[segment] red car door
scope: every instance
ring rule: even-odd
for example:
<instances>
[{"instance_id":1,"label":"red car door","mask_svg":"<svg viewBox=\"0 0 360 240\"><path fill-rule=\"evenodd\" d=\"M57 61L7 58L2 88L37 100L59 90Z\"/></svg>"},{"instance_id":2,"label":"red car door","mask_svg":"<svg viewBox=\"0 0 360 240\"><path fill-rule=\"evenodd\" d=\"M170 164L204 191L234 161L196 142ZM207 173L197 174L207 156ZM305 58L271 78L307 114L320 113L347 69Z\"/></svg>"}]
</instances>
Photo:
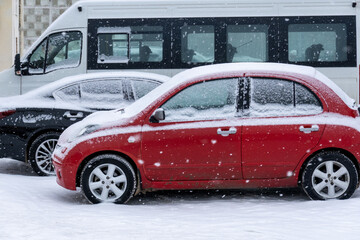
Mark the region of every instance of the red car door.
<instances>
[{"instance_id":1,"label":"red car door","mask_svg":"<svg viewBox=\"0 0 360 240\"><path fill-rule=\"evenodd\" d=\"M263 119L251 119L260 123L257 126L245 125L243 129L243 143L242 147L243 157L243 173L245 179L258 178L283 178L292 175L292 172L306 152L315 147L319 141L325 126L317 124L293 124L283 123L273 124L278 119L268 118ZM301 128L313 129L310 133L306 133L300 130ZM301 122L302 118L297 118L295 122ZM305 123L309 123L309 119L303 118ZM289 122L295 119L288 118Z\"/></svg>"},{"instance_id":2,"label":"red car door","mask_svg":"<svg viewBox=\"0 0 360 240\"><path fill-rule=\"evenodd\" d=\"M243 119L242 148L242 159L243 175L245 179L258 178L283 178L291 175L296 166L305 154L317 145L325 128L325 124L320 124L322 109L321 103L314 93L313 93L306 87L294 82L277 79L251 79L250 89L250 105L248 109L247 118Z\"/></svg>"},{"instance_id":3,"label":"red car door","mask_svg":"<svg viewBox=\"0 0 360 240\"><path fill-rule=\"evenodd\" d=\"M165 112L165 120L155 123L149 122L143 126L142 141L142 159L146 177L151 180L157 181L168 180L179 181L194 180L241 179L241 128L238 124L239 119L235 117L237 109L236 95L238 90L238 78L207 81L195 84L182 90L160 106Z\"/></svg>"}]
</instances>

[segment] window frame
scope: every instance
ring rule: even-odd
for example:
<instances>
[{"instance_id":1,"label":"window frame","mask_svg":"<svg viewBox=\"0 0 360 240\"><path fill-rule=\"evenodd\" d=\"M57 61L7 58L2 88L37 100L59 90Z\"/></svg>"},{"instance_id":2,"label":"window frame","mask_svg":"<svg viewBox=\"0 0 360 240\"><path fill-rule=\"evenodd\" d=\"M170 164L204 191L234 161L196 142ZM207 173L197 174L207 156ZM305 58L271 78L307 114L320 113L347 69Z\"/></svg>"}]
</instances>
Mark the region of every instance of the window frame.
<instances>
[{"instance_id":1,"label":"window frame","mask_svg":"<svg viewBox=\"0 0 360 240\"><path fill-rule=\"evenodd\" d=\"M171 34L165 34L171 31L171 23L167 22L166 19L155 19L151 18L144 21L144 19L88 19L88 45L87 52L88 58L87 60L88 64L87 66L88 70L111 69L149 69L147 68L161 69L170 68L171 64L171 51L169 51L171 48ZM152 26L161 26L163 29L163 54L162 61L158 62L134 62L130 61L131 57L131 51L130 53L131 43L131 37L132 33L130 31L129 40L129 61L126 63L121 62L117 63L97 63L98 55L98 40L97 36L98 28L115 27L122 28L140 26L145 26L143 25Z\"/></svg>"},{"instance_id":2,"label":"window frame","mask_svg":"<svg viewBox=\"0 0 360 240\"><path fill-rule=\"evenodd\" d=\"M154 18L132 19L88 19L88 46L87 53L88 55L87 70L108 69L185 69L204 65L208 65L227 62L226 56L227 34L227 25L268 25L267 47L268 51L267 62L292 63L316 67L356 67L356 19L355 15L341 16L298 16L254 17L216 17L212 18L208 17L176 18ZM143 26L163 26L163 58L161 62L140 62L97 64L97 38L96 36L98 27L120 27ZM345 24L347 28L347 45L351 50L347 55L347 61L321 62L290 62L288 58L288 28L290 24L310 24L308 23L329 24ZM181 60L181 49L181 27L185 25L210 25L214 26L215 48L214 62L208 63L183 63Z\"/></svg>"},{"instance_id":3,"label":"window frame","mask_svg":"<svg viewBox=\"0 0 360 240\"><path fill-rule=\"evenodd\" d=\"M272 77L266 76L256 75L252 76L251 75L241 78L241 81L246 81L250 87L246 89L248 93L246 96L248 96L245 98L247 103L249 103L247 107L245 112L245 108L244 107L241 116L251 118L271 118L292 117L298 117L313 116L321 114L325 112L325 104L322 99L323 98L316 93L319 93L305 83L301 81L293 80L295 79L277 77L277 76ZM251 104L251 92L253 85L251 84L251 80L255 80L256 79L260 79L275 80L291 82L293 95L292 93L292 104L289 104L293 106L294 110L296 109L296 84L301 86L305 88L307 90L315 97L319 104L319 107L321 107L322 111L314 114L315 113L301 115L291 114L285 115L271 116L273 115L263 116L251 116L251 108L250 110Z\"/></svg>"},{"instance_id":4,"label":"window frame","mask_svg":"<svg viewBox=\"0 0 360 240\"><path fill-rule=\"evenodd\" d=\"M132 87L127 77L112 77L110 78L102 78L86 79L73 83L68 84L64 86L59 87L59 88L52 91L52 95L56 101L57 100L72 103L64 100L56 93L59 92L66 88L73 86L77 86L78 96L79 97L76 104L83 108L91 110L96 110L96 108L91 108L85 107L81 105L82 93L81 84L87 83L88 82L92 82L109 81L116 80L121 81L122 89L124 96L127 99L123 99L126 100L135 101L134 97L133 96ZM100 110L105 110L101 108L100 108Z\"/></svg>"},{"instance_id":5,"label":"window frame","mask_svg":"<svg viewBox=\"0 0 360 240\"><path fill-rule=\"evenodd\" d=\"M72 30L68 31L62 31L51 33L40 42L27 57L28 65L26 72L23 72L22 75L44 75L58 70L76 68L80 66L81 65L83 48L83 34L81 31L75 30ZM48 67L47 63L48 53L49 41L50 37L54 35L64 33L62 32L71 33L79 33L80 35L80 48L79 63L75 66L60 68L56 68L49 71L47 71L47 67ZM30 59L34 53L41 45L45 40L46 42L45 56L42 71L41 73L29 73L30 67L29 68ZM67 42L66 48L68 51L68 44Z\"/></svg>"},{"instance_id":6,"label":"window frame","mask_svg":"<svg viewBox=\"0 0 360 240\"><path fill-rule=\"evenodd\" d=\"M210 18L182 18L184 19L175 20L172 25L172 33L173 49L171 49L174 61L172 66L175 68L192 68L197 66L210 65L216 63L220 63L216 60L218 59L217 50L223 42L216 40L220 38L220 34L217 21L213 18L209 19ZM214 62L182 62L182 26L212 26L214 30ZM174 54L179 53L181 54Z\"/></svg>"},{"instance_id":7,"label":"window frame","mask_svg":"<svg viewBox=\"0 0 360 240\"><path fill-rule=\"evenodd\" d=\"M155 80L144 78L132 78L130 77L127 79L129 83L128 84L130 87L131 95L134 97L135 101L136 101L142 97L138 97L136 92L135 89L134 82L136 81L141 82L152 83L156 83L157 85L154 89L163 83L164 82L162 82Z\"/></svg>"},{"instance_id":8,"label":"window frame","mask_svg":"<svg viewBox=\"0 0 360 240\"><path fill-rule=\"evenodd\" d=\"M224 24L226 24L226 26L223 31L224 31L225 38L223 39L224 43L223 48L224 46L226 50L226 45L228 41L227 28L228 25L267 25L268 27L268 31L267 40L268 44L267 49L268 57L267 55L268 60L265 62L278 62L279 56L278 51L279 53L278 48L273 46L276 46L278 41L277 32L278 24L277 20L275 21L274 22L274 18L268 17L241 17L239 18L228 18L224 19ZM227 62L226 55L226 51L224 55L226 57L222 59L222 62L226 63Z\"/></svg>"},{"instance_id":9,"label":"window frame","mask_svg":"<svg viewBox=\"0 0 360 240\"><path fill-rule=\"evenodd\" d=\"M117 29L111 30L113 29L103 29L102 31L101 27L98 29L96 37L97 37L97 49L98 51L100 47L100 43L99 39L100 35L112 34L113 35L119 34L120 35L126 35L127 37L127 46L128 46L126 59L122 59L118 61L112 60L108 60L108 63L105 59L104 62L103 60L104 64L113 63L117 64L122 63L128 63L130 60L130 28L124 28L122 27L117 30ZM103 64L98 53L97 58L97 63L99 64ZM99 61L100 59L100 63Z\"/></svg>"},{"instance_id":10,"label":"window frame","mask_svg":"<svg viewBox=\"0 0 360 240\"><path fill-rule=\"evenodd\" d=\"M235 84L239 86L240 80L241 82L241 77L239 77L233 76L235 77L230 77L211 79L204 80L190 83L185 86L180 86L170 93L167 97L157 104L157 107L153 108L151 112L153 113L156 109L160 108L170 100L175 97L180 93L193 86L205 83L206 82L211 82L225 80L223 81L229 80L233 80L238 82ZM227 117L222 118L218 117L220 118L204 119L200 119L182 120L166 121L166 117L164 121L160 121L160 123L169 123L169 124L177 122L184 122L205 121L210 121L219 120L227 118ZM234 106L234 114L231 118L236 118L241 117L241 113L239 109L239 101L240 103L239 96L239 91L235 92L236 95L234 101L235 99ZM239 90L239 88L236 89ZM166 116L166 111L165 114ZM149 120L150 122L150 117Z\"/></svg>"},{"instance_id":11,"label":"window frame","mask_svg":"<svg viewBox=\"0 0 360 240\"><path fill-rule=\"evenodd\" d=\"M279 18L279 42L287 51L280 51L279 62L293 64L310 66L315 67L356 67L356 25L355 16L303 16L299 17L285 17ZM346 61L334 61L318 62L320 61L312 62L304 61L298 62L294 62L289 60L289 34L288 30L290 25L295 25L298 24L345 24L347 28L346 30L347 46L349 46L350 52L348 52ZM353 35L350 33L354 33L353 37L350 37Z\"/></svg>"},{"instance_id":12,"label":"window frame","mask_svg":"<svg viewBox=\"0 0 360 240\"><path fill-rule=\"evenodd\" d=\"M52 91L52 95L55 100L57 101L61 101L68 102L68 101L62 99L58 94L58 92L59 92L67 88L74 86L78 87L77 88L78 104L80 101L81 96L80 89L80 82L75 82L77 83L66 84L68 85L62 86Z\"/></svg>"}]
</instances>

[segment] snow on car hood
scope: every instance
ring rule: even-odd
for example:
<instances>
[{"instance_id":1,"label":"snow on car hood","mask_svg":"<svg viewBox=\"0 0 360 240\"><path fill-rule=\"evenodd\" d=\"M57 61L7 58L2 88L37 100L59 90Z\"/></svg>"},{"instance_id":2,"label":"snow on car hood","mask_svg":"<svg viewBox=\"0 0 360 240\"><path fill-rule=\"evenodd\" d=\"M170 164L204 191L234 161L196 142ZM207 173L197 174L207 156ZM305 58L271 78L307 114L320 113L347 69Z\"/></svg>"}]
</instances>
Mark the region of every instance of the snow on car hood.
<instances>
[{"instance_id":1,"label":"snow on car hood","mask_svg":"<svg viewBox=\"0 0 360 240\"><path fill-rule=\"evenodd\" d=\"M124 109L117 109L119 110L103 111L96 112L88 116L84 119L72 125L65 130L60 137L59 144L63 144L65 142L73 142L75 143L87 140L94 137L99 136L103 136L110 135L114 134L113 128L121 128L121 126L126 124L131 121L129 115L125 114ZM87 128L93 131L83 136L78 136L81 135L81 131L85 131L83 130ZM98 134L97 132L102 132Z\"/></svg>"}]
</instances>

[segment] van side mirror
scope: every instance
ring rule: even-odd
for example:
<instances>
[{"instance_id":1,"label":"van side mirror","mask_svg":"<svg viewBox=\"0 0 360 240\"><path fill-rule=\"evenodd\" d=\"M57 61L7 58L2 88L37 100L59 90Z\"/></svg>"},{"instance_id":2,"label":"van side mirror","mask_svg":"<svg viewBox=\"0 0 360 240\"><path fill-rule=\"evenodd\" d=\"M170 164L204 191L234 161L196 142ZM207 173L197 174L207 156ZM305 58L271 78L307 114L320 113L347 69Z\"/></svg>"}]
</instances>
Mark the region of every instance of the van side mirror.
<instances>
[{"instance_id":1,"label":"van side mirror","mask_svg":"<svg viewBox=\"0 0 360 240\"><path fill-rule=\"evenodd\" d=\"M157 108L159 109L156 109L150 118L150 122L155 123L157 123L162 120L165 120L165 111L161 108Z\"/></svg>"},{"instance_id":2,"label":"van side mirror","mask_svg":"<svg viewBox=\"0 0 360 240\"><path fill-rule=\"evenodd\" d=\"M21 75L21 67L20 54L16 54L15 57L14 61L14 65L15 75L19 75L17 76Z\"/></svg>"}]
</instances>

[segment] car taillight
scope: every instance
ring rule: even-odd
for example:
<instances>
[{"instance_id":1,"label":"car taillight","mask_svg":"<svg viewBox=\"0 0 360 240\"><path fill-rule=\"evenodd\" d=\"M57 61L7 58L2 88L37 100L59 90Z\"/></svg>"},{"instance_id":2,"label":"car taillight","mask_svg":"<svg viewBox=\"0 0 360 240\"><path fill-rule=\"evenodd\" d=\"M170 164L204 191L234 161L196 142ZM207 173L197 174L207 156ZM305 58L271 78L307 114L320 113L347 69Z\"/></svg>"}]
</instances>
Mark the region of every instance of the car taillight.
<instances>
[{"instance_id":1,"label":"car taillight","mask_svg":"<svg viewBox=\"0 0 360 240\"><path fill-rule=\"evenodd\" d=\"M14 110L8 110L0 112L0 119L4 118L13 114L17 111Z\"/></svg>"}]
</instances>

